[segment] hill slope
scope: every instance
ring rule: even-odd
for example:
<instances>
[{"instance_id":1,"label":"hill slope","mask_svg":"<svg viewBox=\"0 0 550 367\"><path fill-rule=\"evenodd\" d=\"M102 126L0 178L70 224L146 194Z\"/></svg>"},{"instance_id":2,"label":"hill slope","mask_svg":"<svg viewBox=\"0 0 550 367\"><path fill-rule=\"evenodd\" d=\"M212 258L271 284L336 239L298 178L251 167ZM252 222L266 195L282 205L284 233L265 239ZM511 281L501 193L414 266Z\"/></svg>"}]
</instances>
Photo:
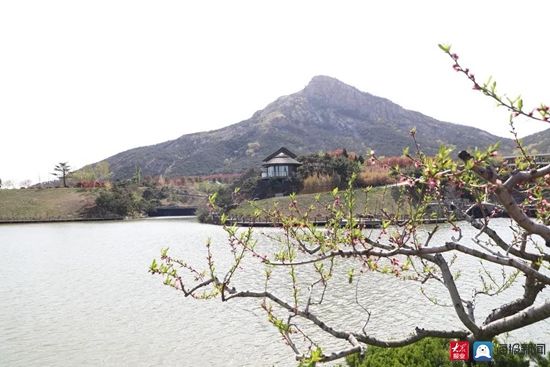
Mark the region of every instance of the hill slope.
<instances>
[{"instance_id":1,"label":"hill slope","mask_svg":"<svg viewBox=\"0 0 550 367\"><path fill-rule=\"evenodd\" d=\"M548 129L543 131L530 135L522 139L523 142L526 147L528 152L533 153L550 153L550 129Z\"/></svg>"},{"instance_id":2,"label":"hill slope","mask_svg":"<svg viewBox=\"0 0 550 367\"><path fill-rule=\"evenodd\" d=\"M108 158L111 169L117 178L128 178L134 173L136 165L140 166L144 175L160 175L173 176L210 174L216 172L239 172L246 168L259 165L262 159L280 147L285 146L297 154L303 154L345 147L349 151L363 153L368 149L374 149L379 155L399 155L405 146L413 147L409 132L413 127L417 127L417 139L426 153L435 153L440 144L453 145L460 149L476 146L484 147L499 140L503 143L500 150L511 150L511 141L495 136L477 128L442 122L417 112L404 109L389 100L371 95L327 76L317 76L301 91L291 95L281 97L246 120L218 130L185 135L177 139L150 146L132 149Z\"/></svg>"},{"instance_id":3,"label":"hill slope","mask_svg":"<svg viewBox=\"0 0 550 367\"><path fill-rule=\"evenodd\" d=\"M81 219L85 217L87 209L95 205L95 192L69 188L58 188L54 189L40 189L0 190L0 221L15 221L70 220Z\"/></svg>"}]
</instances>

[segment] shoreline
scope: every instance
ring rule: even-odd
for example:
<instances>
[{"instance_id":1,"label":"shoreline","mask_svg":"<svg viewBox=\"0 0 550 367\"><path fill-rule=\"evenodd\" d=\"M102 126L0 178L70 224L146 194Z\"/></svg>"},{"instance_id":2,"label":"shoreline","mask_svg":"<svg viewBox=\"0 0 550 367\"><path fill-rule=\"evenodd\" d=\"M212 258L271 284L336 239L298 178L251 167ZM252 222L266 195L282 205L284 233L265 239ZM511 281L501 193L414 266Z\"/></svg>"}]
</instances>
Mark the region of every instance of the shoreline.
<instances>
[{"instance_id":1,"label":"shoreline","mask_svg":"<svg viewBox=\"0 0 550 367\"><path fill-rule=\"evenodd\" d=\"M117 221L132 221L148 219L171 219L192 218L196 218L196 216L153 216L149 217L127 217L95 218L70 218L48 219L20 219L10 220L0 219L0 225L19 224L25 224L48 223L59 223L82 222L94 222Z\"/></svg>"},{"instance_id":2,"label":"shoreline","mask_svg":"<svg viewBox=\"0 0 550 367\"><path fill-rule=\"evenodd\" d=\"M53 223L76 222L88 222L109 221L113 221L126 220L122 217L116 217L114 218L71 218L49 219L20 219L8 220L0 219L0 225L5 224L24 224L45 223Z\"/></svg>"}]
</instances>

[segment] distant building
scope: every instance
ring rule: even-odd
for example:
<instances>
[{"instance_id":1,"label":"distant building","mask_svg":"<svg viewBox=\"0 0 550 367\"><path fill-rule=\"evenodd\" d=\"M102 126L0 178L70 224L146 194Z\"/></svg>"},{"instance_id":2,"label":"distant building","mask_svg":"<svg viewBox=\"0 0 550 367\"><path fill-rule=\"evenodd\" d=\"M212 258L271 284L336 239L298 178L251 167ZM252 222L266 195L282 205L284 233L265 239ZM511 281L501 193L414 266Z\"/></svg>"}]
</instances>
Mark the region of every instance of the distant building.
<instances>
[{"instance_id":1,"label":"distant building","mask_svg":"<svg viewBox=\"0 0 550 367\"><path fill-rule=\"evenodd\" d=\"M261 199L269 197L289 195L290 193L299 191L299 182L296 176L297 168L303 164L296 160L296 155L286 148L282 147L263 160L262 167L261 179L258 183L256 188L255 197Z\"/></svg>"},{"instance_id":2,"label":"distant building","mask_svg":"<svg viewBox=\"0 0 550 367\"><path fill-rule=\"evenodd\" d=\"M296 173L297 168L302 164L294 158L298 157L286 148L282 147L264 159L262 165L262 179L279 178L288 178L293 177Z\"/></svg>"}]
</instances>

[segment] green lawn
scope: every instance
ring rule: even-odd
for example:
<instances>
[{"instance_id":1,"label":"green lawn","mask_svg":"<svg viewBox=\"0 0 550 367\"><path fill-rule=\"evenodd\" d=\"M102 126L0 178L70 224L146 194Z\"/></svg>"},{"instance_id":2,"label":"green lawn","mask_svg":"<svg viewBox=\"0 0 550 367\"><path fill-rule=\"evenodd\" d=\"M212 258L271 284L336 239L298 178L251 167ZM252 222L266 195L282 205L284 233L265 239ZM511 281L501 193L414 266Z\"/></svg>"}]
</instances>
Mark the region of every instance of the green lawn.
<instances>
[{"instance_id":1,"label":"green lawn","mask_svg":"<svg viewBox=\"0 0 550 367\"><path fill-rule=\"evenodd\" d=\"M95 196L95 192L87 190L68 188L51 188L47 189L22 189L0 190L0 221L21 220L49 220L74 219L83 218L86 208L94 205Z\"/></svg>"},{"instance_id":2,"label":"green lawn","mask_svg":"<svg viewBox=\"0 0 550 367\"><path fill-rule=\"evenodd\" d=\"M400 189L396 187L376 187L367 192L361 189L354 190L354 194L356 202L354 213L357 215L378 215L382 209L389 213L397 213L399 209L401 213L409 208L403 207L399 208L391 192ZM276 204L279 209L288 214L290 201L290 197L277 197L251 202L247 202L230 211L230 216L243 216L247 217L252 216L257 208L267 210L272 209ZM331 192L318 194L305 194L296 196L296 200L300 208L307 208L312 204L315 208L313 215L322 218L328 215L326 207L334 202L334 198ZM343 202L343 192L339 191L338 195ZM316 199L317 195L319 198L318 202Z\"/></svg>"}]
</instances>

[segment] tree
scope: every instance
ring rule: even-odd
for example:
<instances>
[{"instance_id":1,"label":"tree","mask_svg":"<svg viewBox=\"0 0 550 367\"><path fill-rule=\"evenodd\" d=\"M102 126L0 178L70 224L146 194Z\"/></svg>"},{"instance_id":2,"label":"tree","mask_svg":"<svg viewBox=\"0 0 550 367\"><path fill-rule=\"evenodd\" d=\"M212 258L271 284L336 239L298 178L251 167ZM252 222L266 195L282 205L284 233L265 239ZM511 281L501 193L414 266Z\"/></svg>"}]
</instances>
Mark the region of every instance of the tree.
<instances>
[{"instance_id":1,"label":"tree","mask_svg":"<svg viewBox=\"0 0 550 367\"><path fill-rule=\"evenodd\" d=\"M9 180L5 180L3 183L3 188L8 189L10 189L14 188L15 185L14 185L13 181Z\"/></svg>"},{"instance_id":2,"label":"tree","mask_svg":"<svg viewBox=\"0 0 550 367\"><path fill-rule=\"evenodd\" d=\"M216 260L212 245L207 241L205 269L201 269L195 264L172 257L166 248L162 250L160 261L154 260L149 271L164 277L164 284L196 299L220 298L224 302L241 299L257 299L268 318L303 366L340 359L363 351L365 346L402 347L430 337L444 339L491 340L499 335L531 325L550 317L550 301L541 296L544 288L550 285L550 226L550 206L548 195L550 180L550 165L539 167L515 135L519 155L513 165L496 159L498 144L484 150L462 151L453 160L452 149L443 146L433 158L424 154L411 131L416 147L414 154L405 149L404 154L419 172L418 177L396 170L403 183L395 214L383 211L380 231L364 230L360 221L354 217L355 193L352 177L345 191L333 190L333 201L329 204L318 202L303 208L294 196L290 204L291 214L286 216L276 207L257 214L281 224L279 234L261 237L250 228L240 229L226 223L227 217L220 218L228 235L228 248L232 261L228 264ZM378 337L368 327L373 312L359 301L358 292L369 292L358 283L371 273L397 278L416 288L431 302L452 311L460 324L453 327L427 328L418 325L405 337L390 339ZM448 187L455 187L468 192L477 204L483 204L485 198L492 198L503 207L510 218L511 232L495 231L493 213L477 219L449 207ZM442 45L442 50L452 58L454 69L464 74L474 83L474 87L511 111L510 124L520 115L546 122L550 119L550 110L545 104L530 111L524 110L522 98L512 100L499 96L494 82L478 83L472 73L458 63L458 56ZM332 299L328 296L337 279L347 278L347 285L337 284L349 292L349 300L361 314L352 327L328 319L321 307ZM264 276L254 289L242 289L243 268L254 269L254 263L262 267ZM430 218L429 209L435 203L440 204L448 232L440 236L442 226L422 227L423 223ZM311 220L315 207L323 205L331 212L330 219L324 228L317 227ZM346 342L348 347L326 353L317 333ZM479 305L499 302L490 312L481 312ZM516 296L508 291L517 285L523 285L522 295ZM463 268L456 264L466 260L480 265ZM432 294L426 291L427 284L442 291ZM475 235L465 235L467 227L475 229ZM527 216L529 210L536 218Z\"/></svg>"},{"instance_id":3,"label":"tree","mask_svg":"<svg viewBox=\"0 0 550 367\"><path fill-rule=\"evenodd\" d=\"M24 179L26 180L21 181L19 185L22 188L26 188L31 186L32 182L32 180L28 179Z\"/></svg>"},{"instance_id":4,"label":"tree","mask_svg":"<svg viewBox=\"0 0 550 367\"><path fill-rule=\"evenodd\" d=\"M154 193L150 191L145 191L141 194L138 187L128 182L116 184L110 189L105 189L100 192L95 201L96 206L90 210L90 215L101 217L108 217L115 216L119 217L134 216L140 216L149 211L159 202L154 194L158 194L158 197L162 197L162 192Z\"/></svg>"},{"instance_id":5,"label":"tree","mask_svg":"<svg viewBox=\"0 0 550 367\"><path fill-rule=\"evenodd\" d=\"M94 215L103 216L103 217L116 216L124 217L133 213L138 208L132 194L127 188L114 186L112 190L102 190L95 200L96 206L94 209Z\"/></svg>"},{"instance_id":6,"label":"tree","mask_svg":"<svg viewBox=\"0 0 550 367\"><path fill-rule=\"evenodd\" d=\"M57 177L57 178L62 180L63 184L63 187L68 187L66 181L66 179L71 170L71 169L67 162L59 162L54 168L55 172L51 174Z\"/></svg>"},{"instance_id":7,"label":"tree","mask_svg":"<svg viewBox=\"0 0 550 367\"><path fill-rule=\"evenodd\" d=\"M98 183L102 186L111 178L112 174L110 170L110 164L106 161L102 161L94 165L90 165L82 168L77 171L72 173L72 176L78 180L78 186L91 188L95 188Z\"/></svg>"},{"instance_id":8,"label":"tree","mask_svg":"<svg viewBox=\"0 0 550 367\"><path fill-rule=\"evenodd\" d=\"M88 167L84 167L73 173L73 177L75 177L78 181L78 185L81 186L90 186L90 184L95 187L96 175L95 170L93 166L86 166Z\"/></svg>"},{"instance_id":9,"label":"tree","mask_svg":"<svg viewBox=\"0 0 550 367\"><path fill-rule=\"evenodd\" d=\"M139 167L136 163L135 170L135 172L133 178L132 177L133 182L135 182L138 186L141 185L142 177L142 172L140 166Z\"/></svg>"},{"instance_id":10,"label":"tree","mask_svg":"<svg viewBox=\"0 0 550 367\"><path fill-rule=\"evenodd\" d=\"M336 177L339 181L339 188L345 188L352 175L360 172L361 165L359 161L355 159L351 159L345 149L341 149L341 154L338 150L330 154L313 154L305 156L302 156L298 158L302 164L298 169L298 177L302 182L306 181L308 177L318 177L325 176Z\"/></svg>"},{"instance_id":11,"label":"tree","mask_svg":"<svg viewBox=\"0 0 550 367\"><path fill-rule=\"evenodd\" d=\"M102 161L98 163L93 167L93 169L95 174L96 180L97 178L100 182L104 182L107 181L111 178L112 174L109 163L106 161Z\"/></svg>"}]
</instances>

